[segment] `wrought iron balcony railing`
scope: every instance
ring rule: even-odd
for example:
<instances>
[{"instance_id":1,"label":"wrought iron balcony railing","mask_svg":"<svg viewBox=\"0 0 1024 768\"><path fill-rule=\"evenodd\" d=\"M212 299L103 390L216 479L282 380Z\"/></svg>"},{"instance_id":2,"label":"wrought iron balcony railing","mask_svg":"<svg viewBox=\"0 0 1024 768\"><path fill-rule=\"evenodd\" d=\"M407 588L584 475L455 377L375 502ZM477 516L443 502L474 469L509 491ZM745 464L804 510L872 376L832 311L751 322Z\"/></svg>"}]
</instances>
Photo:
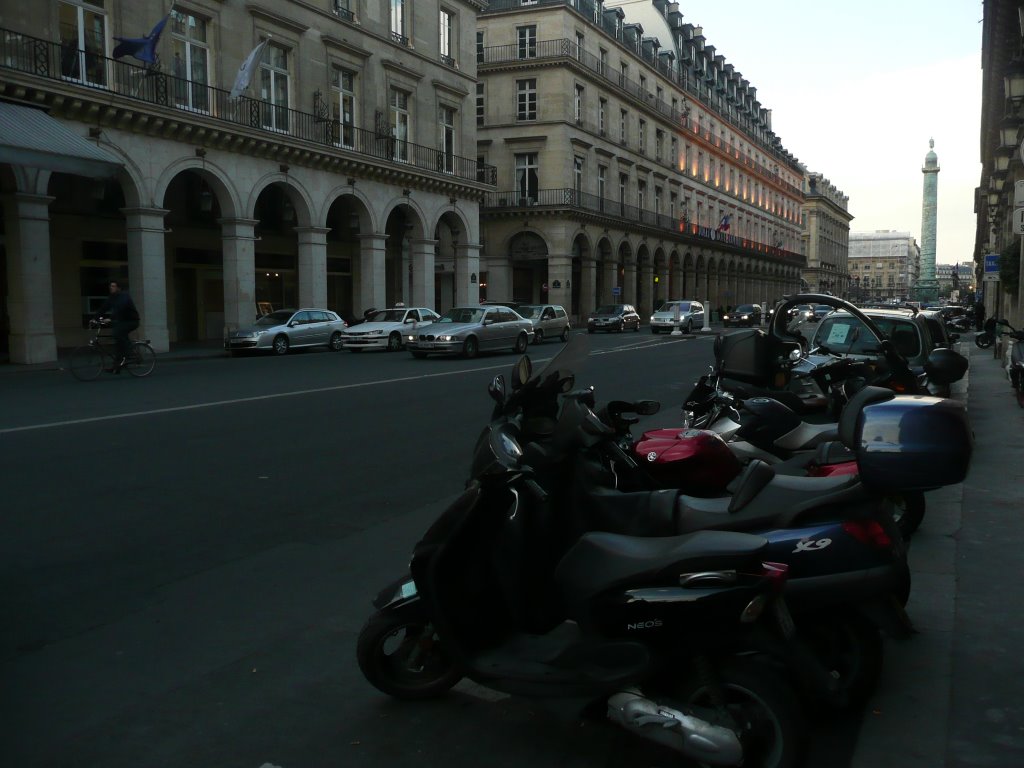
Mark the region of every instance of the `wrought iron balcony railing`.
<instances>
[{"instance_id":1,"label":"wrought iron balcony railing","mask_svg":"<svg viewBox=\"0 0 1024 768\"><path fill-rule=\"evenodd\" d=\"M752 251L802 265L805 258L798 253L719 230L615 200L604 198L570 188L539 189L530 194L523 194L519 191L497 192L487 192L481 206L481 212L499 210L519 210L541 208L572 209L606 216L610 218L663 230L692 239L709 241L728 245L748 251Z\"/></svg>"},{"instance_id":2,"label":"wrought iron balcony railing","mask_svg":"<svg viewBox=\"0 0 1024 768\"><path fill-rule=\"evenodd\" d=\"M231 98L228 91L153 69L137 66L103 56L92 51L63 48L60 44L0 28L0 69L13 70L79 87L110 92L124 98L188 112L200 119L209 119L316 143L329 151L350 152L388 163L401 163L416 168L494 186L496 182L496 167L429 147L397 139L393 136L344 124L334 119L247 97Z\"/></svg>"}]
</instances>

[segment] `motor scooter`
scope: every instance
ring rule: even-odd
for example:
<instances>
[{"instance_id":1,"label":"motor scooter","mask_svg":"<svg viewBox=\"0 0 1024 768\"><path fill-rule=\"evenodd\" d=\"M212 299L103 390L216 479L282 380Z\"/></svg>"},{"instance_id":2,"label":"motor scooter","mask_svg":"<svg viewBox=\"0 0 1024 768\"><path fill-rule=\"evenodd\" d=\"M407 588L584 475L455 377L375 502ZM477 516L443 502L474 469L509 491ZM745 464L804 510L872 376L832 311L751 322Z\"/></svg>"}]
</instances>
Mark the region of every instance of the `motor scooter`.
<instances>
[{"instance_id":1,"label":"motor scooter","mask_svg":"<svg viewBox=\"0 0 1024 768\"><path fill-rule=\"evenodd\" d=\"M464 676L490 688L515 695L603 701L608 720L705 765L793 768L798 762L804 730L799 704L787 681L777 674L778 658L825 677L814 658L803 651L782 593L788 567L765 560L766 538L743 533L712 531L665 537L635 537L595 531L568 537L555 503L526 459L548 455L544 447L530 449L552 435L551 394L571 387L572 375L556 368L533 377L523 357L507 397L502 377L495 378L489 391L496 402L494 417L476 442L468 487L429 528L413 552L409 573L381 591L374 603L376 610L359 634L357 658L365 678L381 691L398 698L417 699L440 695Z\"/></svg>"}]
</instances>

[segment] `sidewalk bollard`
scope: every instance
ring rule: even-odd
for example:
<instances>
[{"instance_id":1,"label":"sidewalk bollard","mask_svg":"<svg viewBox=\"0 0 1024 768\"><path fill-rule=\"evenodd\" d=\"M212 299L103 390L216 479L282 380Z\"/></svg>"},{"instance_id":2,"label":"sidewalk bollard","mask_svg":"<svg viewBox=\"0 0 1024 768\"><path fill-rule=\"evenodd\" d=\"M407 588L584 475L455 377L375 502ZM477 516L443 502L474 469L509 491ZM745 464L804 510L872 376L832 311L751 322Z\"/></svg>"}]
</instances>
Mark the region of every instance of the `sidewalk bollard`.
<instances>
[{"instance_id":1,"label":"sidewalk bollard","mask_svg":"<svg viewBox=\"0 0 1024 768\"><path fill-rule=\"evenodd\" d=\"M704 304L705 308L704 317L704 323L701 332L709 332L712 330L710 326L710 300L706 298Z\"/></svg>"},{"instance_id":2,"label":"sidewalk bollard","mask_svg":"<svg viewBox=\"0 0 1024 768\"><path fill-rule=\"evenodd\" d=\"M677 302L675 306L674 319L674 325L673 330L670 335L675 336L679 336L683 335L680 329L681 319L680 305Z\"/></svg>"}]
</instances>

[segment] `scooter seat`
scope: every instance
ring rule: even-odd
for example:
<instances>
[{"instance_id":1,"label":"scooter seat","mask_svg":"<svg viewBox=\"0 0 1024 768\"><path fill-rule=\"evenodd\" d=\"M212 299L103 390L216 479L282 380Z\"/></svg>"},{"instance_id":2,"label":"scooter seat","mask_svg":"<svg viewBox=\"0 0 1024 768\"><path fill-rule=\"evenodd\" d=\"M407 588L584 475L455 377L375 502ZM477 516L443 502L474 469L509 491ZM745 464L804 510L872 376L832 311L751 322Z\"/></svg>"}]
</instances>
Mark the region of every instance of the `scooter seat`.
<instances>
[{"instance_id":1,"label":"scooter seat","mask_svg":"<svg viewBox=\"0 0 1024 768\"><path fill-rule=\"evenodd\" d=\"M662 573L670 570L675 578L681 570L714 570L736 568L750 562L752 557L766 548L768 541L760 536L718 531L702 531L691 535L649 538L626 536L602 532L587 533L577 540L557 565L554 576L560 591L571 611L577 612L581 603L609 589L634 583L638 586L659 586L656 580Z\"/></svg>"}]
</instances>

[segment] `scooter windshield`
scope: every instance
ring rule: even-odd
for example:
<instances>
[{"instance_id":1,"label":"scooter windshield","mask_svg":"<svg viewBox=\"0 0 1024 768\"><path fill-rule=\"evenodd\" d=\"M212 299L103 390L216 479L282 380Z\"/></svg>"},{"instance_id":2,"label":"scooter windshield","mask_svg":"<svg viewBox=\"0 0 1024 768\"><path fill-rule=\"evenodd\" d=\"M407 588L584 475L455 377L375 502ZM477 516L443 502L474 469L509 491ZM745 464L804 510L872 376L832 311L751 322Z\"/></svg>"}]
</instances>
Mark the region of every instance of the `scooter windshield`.
<instances>
[{"instance_id":1,"label":"scooter windshield","mask_svg":"<svg viewBox=\"0 0 1024 768\"><path fill-rule=\"evenodd\" d=\"M548 382L553 376L557 379L578 375L582 368L589 354L589 344L586 336L579 334L573 336L554 357L550 359L543 369L531 376L528 382L531 386L538 386Z\"/></svg>"}]
</instances>

